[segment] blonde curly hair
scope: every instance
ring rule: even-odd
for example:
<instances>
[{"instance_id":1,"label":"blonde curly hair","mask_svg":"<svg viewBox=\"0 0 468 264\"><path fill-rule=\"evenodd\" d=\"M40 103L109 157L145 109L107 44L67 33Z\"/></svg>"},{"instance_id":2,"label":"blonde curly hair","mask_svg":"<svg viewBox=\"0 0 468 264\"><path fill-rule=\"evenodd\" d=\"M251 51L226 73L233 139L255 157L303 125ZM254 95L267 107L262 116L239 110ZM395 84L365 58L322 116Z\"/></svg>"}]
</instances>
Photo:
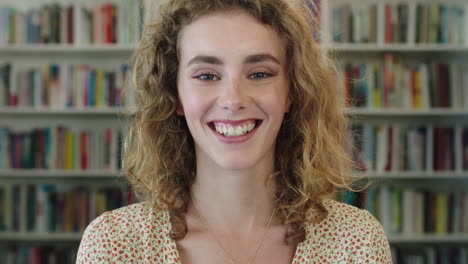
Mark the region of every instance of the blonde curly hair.
<instances>
[{"instance_id":1,"label":"blonde curly hair","mask_svg":"<svg viewBox=\"0 0 468 264\"><path fill-rule=\"evenodd\" d=\"M322 203L324 197L334 192L337 187L351 189L351 183L355 180L351 169L353 165L345 150L347 122L338 99L334 69L323 54L312 36L317 24L306 1L275 0L168 0L161 5L157 16L145 25L142 37L134 56L133 84L138 96L137 111L133 113L129 132L126 139L123 167L124 175L140 199L149 203L158 210L170 210L173 239L182 239L187 231L185 217L190 199L190 188L195 179L196 168L194 143L184 117L175 113L179 103L176 81L178 66L178 45L182 28L202 16L214 12L242 9L273 29L285 40L289 69L290 90L289 97L291 104L278 134L275 153L275 174L270 177L276 187L272 192L276 198L277 217L289 228L284 240L289 244L296 244L305 240L305 223L307 211L314 208L321 214L314 221L320 221L328 214Z\"/></svg>"}]
</instances>

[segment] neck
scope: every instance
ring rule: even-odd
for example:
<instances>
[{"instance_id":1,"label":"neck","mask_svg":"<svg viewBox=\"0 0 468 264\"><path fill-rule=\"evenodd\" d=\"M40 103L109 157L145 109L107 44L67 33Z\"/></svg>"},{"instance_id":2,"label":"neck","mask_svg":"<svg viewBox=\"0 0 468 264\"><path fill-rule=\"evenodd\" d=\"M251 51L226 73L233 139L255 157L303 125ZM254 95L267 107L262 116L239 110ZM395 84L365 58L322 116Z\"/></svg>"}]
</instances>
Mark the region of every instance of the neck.
<instances>
[{"instance_id":1,"label":"neck","mask_svg":"<svg viewBox=\"0 0 468 264\"><path fill-rule=\"evenodd\" d=\"M212 229L224 233L241 232L247 234L253 230L259 228L264 228L268 221L275 207L273 194L267 189L266 182L273 169L267 169L261 166L253 169L245 170L217 170L212 168L206 169L202 166L198 166L196 179L191 189L192 197L197 208L193 208L193 204L190 203L189 212L198 211L209 224Z\"/></svg>"}]
</instances>

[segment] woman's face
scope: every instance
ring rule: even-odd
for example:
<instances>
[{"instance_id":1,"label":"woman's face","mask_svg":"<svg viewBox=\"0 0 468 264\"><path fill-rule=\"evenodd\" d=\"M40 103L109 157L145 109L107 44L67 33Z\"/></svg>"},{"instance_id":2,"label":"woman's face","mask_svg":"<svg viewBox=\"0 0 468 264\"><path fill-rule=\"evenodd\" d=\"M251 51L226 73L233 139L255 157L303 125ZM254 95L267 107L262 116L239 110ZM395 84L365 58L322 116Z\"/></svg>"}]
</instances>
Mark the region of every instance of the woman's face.
<instances>
[{"instance_id":1,"label":"woman's face","mask_svg":"<svg viewBox=\"0 0 468 264\"><path fill-rule=\"evenodd\" d=\"M203 16L182 29L179 47L179 61L177 85L181 104L177 113L184 115L195 143L197 166L205 165L232 170L247 169L263 165L271 167L273 163L276 138L285 113L288 108L288 82L285 43L274 30L262 24L245 11L217 12Z\"/></svg>"}]
</instances>

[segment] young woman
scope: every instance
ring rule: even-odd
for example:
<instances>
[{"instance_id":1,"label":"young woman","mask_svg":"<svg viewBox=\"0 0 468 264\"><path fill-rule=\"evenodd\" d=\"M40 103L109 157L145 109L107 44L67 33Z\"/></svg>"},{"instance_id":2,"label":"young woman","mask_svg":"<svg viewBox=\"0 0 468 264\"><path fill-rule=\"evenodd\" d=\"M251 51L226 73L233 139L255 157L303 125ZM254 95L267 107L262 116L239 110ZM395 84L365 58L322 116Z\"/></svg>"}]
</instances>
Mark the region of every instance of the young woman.
<instances>
[{"instance_id":1,"label":"young woman","mask_svg":"<svg viewBox=\"0 0 468 264\"><path fill-rule=\"evenodd\" d=\"M350 188L353 178L350 173L351 163L344 150L347 124L338 101L334 74L313 38L313 21L303 1L271 0L169 0L162 5L156 19L147 25L135 57L134 79L139 101L127 140L124 162L124 173L142 202L103 214L91 223L84 234L78 255L78 263L243 263L391 263L389 246L381 226L373 216L366 211L325 198L337 188Z\"/></svg>"}]
</instances>

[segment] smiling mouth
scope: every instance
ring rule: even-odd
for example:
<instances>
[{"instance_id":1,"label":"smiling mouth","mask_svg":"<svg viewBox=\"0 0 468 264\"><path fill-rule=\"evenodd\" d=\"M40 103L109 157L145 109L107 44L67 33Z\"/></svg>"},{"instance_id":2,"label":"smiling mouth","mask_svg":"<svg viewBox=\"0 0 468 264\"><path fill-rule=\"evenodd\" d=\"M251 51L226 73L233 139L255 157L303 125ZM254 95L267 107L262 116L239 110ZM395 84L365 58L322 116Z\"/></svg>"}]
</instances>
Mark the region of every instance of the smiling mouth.
<instances>
[{"instance_id":1,"label":"smiling mouth","mask_svg":"<svg viewBox=\"0 0 468 264\"><path fill-rule=\"evenodd\" d=\"M248 121L240 123L235 125L227 123L221 122L209 122L208 125L214 132L220 135L228 137L237 137L246 135L250 133L256 129L262 124L262 120L248 120Z\"/></svg>"}]
</instances>

